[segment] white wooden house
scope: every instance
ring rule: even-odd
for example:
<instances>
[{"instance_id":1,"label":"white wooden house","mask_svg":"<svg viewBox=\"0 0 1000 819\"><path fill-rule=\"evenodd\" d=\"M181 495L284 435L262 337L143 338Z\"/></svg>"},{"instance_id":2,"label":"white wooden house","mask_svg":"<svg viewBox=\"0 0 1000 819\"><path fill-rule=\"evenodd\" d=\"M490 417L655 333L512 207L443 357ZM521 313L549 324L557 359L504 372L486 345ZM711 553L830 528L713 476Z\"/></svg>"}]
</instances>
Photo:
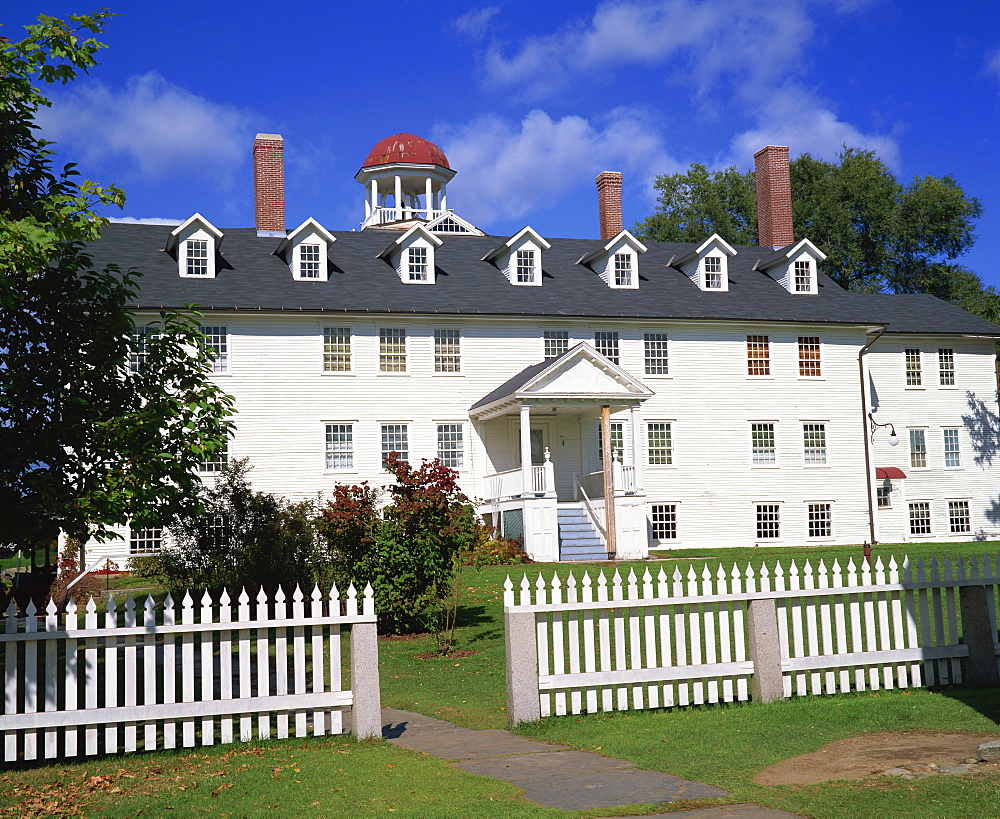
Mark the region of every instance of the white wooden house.
<instances>
[{"instance_id":1,"label":"white wooden house","mask_svg":"<svg viewBox=\"0 0 1000 819\"><path fill-rule=\"evenodd\" d=\"M93 249L94 259L144 271L134 316L139 329L163 307L200 304L206 333L218 354L214 375L235 398L238 415L228 457L249 457L256 488L296 498L329 494L336 483L385 482L382 460L392 450L413 461L436 458L458 470L465 493L477 499L481 513L508 534L522 535L529 555L545 562L584 556L640 557L671 547L832 544L985 538L1000 526L1000 498L996 478L997 385L994 346L1000 327L929 296L848 294L822 273L823 249L791 238L787 148L766 147L757 155L762 247L736 247L717 235L696 244L640 242L621 226L620 174L599 176L602 239L559 239L527 226L512 237L487 235L449 208L445 187L454 174L440 148L405 133L377 144L356 177L365 188L362 230L332 230L313 219L285 230L280 136L259 135L255 145L258 228L220 229L199 213L178 227L114 223ZM160 530L136 530L118 544L92 545L90 555L134 553L158 548ZM601 438L601 408L607 408L606 453ZM221 467L204 464L206 480Z\"/></svg>"}]
</instances>

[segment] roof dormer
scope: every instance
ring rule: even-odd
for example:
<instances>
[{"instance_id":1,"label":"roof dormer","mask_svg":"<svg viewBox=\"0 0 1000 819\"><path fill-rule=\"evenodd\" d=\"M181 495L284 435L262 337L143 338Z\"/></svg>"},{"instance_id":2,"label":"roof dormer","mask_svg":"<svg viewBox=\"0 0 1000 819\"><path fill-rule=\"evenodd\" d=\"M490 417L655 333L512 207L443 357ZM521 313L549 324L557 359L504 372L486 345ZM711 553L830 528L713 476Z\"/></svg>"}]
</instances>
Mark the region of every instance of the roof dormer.
<instances>
[{"instance_id":1,"label":"roof dormer","mask_svg":"<svg viewBox=\"0 0 1000 819\"><path fill-rule=\"evenodd\" d=\"M324 282L328 280L328 251L336 239L313 218L309 218L285 237L280 243L274 253L288 263L294 281L317 281Z\"/></svg>"},{"instance_id":2,"label":"roof dormer","mask_svg":"<svg viewBox=\"0 0 1000 819\"><path fill-rule=\"evenodd\" d=\"M728 269L728 259L736 254L736 250L717 234L712 234L708 239L686 255L673 259L671 265L685 273L702 291L713 292L727 292L729 288Z\"/></svg>"},{"instance_id":3,"label":"roof dormer","mask_svg":"<svg viewBox=\"0 0 1000 819\"><path fill-rule=\"evenodd\" d=\"M222 232L200 214L196 213L173 230L167 238L166 251L176 257L178 264L178 272L181 277L198 278L216 278L216 259L223 236Z\"/></svg>"},{"instance_id":4,"label":"roof dormer","mask_svg":"<svg viewBox=\"0 0 1000 819\"><path fill-rule=\"evenodd\" d=\"M821 251L807 239L803 239L798 242L778 250L758 262L754 268L764 272L784 287L789 293L801 295L818 294L818 263L826 258L826 254Z\"/></svg>"},{"instance_id":5,"label":"roof dormer","mask_svg":"<svg viewBox=\"0 0 1000 819\"><path fill-rule=\"evenodd\" d=\"M609 287L619 289L637 289L639 274L638 260L640 253L645 253L647 248L627 230L623 230L606 243L590 253L580 258L577 263L587 266L594 270Z\"/></svg>"},{"instance_id":6,"label":"roof dormer","mask_svg":"<svg viewBox=\"0 0 1000 819\"><path fill-rule=\"evenodd\" d=\"M483 257L483 261L494 263L503 272L511 284L523 286L542 286L542 253L550 248L550 244L528 225L515 235Z\"/></svg>"},{"instance_id":7,"label":"roof dormer","mask_svg":"<svg viewBox=\"0 0 1000 819\"><path fill-rule=\"evenodd\" d=\"M377 256L392 264L403 283L410 284L435 284L435 250L443 244L442 240L427 230L423 224L416 224L401 235Z\"/></svg>"}]
</instances>

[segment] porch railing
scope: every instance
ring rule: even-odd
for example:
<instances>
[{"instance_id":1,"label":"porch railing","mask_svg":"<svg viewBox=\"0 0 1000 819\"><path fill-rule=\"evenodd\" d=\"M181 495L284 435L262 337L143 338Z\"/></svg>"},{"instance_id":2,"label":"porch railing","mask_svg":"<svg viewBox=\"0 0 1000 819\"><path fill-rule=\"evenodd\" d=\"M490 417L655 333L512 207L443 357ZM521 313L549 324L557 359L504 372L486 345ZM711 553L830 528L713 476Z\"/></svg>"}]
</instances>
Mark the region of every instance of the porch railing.
<instances>
[{"instance_id":1,"label":"porch railing","mask_svg":"<svg viewBox=\"0 0 1000 819\"><path fill-rule=\"evenodd\" d=\"M523 474L521 469L515 469L486 476L485 481L489 500L495 500L520 497L522 494Z\"/></svg>"},{"instance_id":2,"label":"porch railing","mask_svg":"<svg viewBox=\"0 0 1000 819\"><path fill-rule=\"evenodd\" d=\"M577 476L576 485L576 499L579 500L581 495L589 499L596 499L603 498L605 494L603 470L597 471Z\"/></svg>"},{"instance_id":3,"label":"porch railing","mask_svg":"<svg viewBox=\"0 0 1000 819\"><path fill-rule=\"evenodd\" d=\"M402 220L419 219L430 221L447 212L446 210L405 207L379 207L375 208L365 220L363 226L386 224Z\"/></svg>"},{"instance_id":4,"label":"porch railing","mask_svg":"<svg viewBox=\"0 0 1000 819\"><path fill-rule=\"evenodd\" d=\"M591 501L580 479L587 476L577 476L575 483L576 492L579 498L582 498L585 510L589 518L601 536L604 543L607 544L607 532L604 525L603 514L603 509L599 509L592 505Z\"/></svg>"},{"instance_id":5,"label":"porch railing","mask_svg":"<svg viewBox=\"0 0 1000 819\"><path fill-rule=\"evenodd\" d=\"M546 466L531 466L531 491L537 494L544 494L548 490L546 478Z\"/></svg>"}]
</instances>

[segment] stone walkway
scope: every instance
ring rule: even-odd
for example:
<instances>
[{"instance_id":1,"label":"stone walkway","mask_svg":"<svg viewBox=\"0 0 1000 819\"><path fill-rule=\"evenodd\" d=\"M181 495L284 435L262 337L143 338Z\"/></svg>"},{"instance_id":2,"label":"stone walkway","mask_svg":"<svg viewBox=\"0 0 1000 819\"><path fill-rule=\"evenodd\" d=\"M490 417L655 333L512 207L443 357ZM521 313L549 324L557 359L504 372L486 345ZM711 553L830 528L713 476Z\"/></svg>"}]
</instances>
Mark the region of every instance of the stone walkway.
<instances>
[{"instance_id":1,"label":"stone walkway","mask_svg":"<svg viewBox=\"0 0 1000 819\"><path fill-rule=\"evenodd\" d=\"M453 765L462 770L507 781L523 789L525 800L567 811L607 808L624 805L691 800L730 796L724 789L659 772L640 769L634 763L527 739L504 730L472 730L413 712L382 708L383 736L395 745L453 761ZM668 814L672 817L695 816L711 819L734 817L741 819L775 819L795 816L789 813L765 809L755 805L730 805L712 809Z\"/></svg>"}]
</instances>

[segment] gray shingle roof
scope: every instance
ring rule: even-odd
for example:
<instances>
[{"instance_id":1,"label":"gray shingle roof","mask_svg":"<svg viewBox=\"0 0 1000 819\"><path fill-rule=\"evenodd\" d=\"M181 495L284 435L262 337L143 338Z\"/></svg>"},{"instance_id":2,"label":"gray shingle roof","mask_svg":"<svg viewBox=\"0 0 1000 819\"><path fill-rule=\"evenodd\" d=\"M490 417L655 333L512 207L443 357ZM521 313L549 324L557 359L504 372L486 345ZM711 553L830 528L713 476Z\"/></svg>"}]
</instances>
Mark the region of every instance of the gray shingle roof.
<instances>
[{"instance_id":1,"label":"gray shingle roof","mask_svg":"<svg viewBox=\"0 0 1000 819\"><path fill-rule=\"evenodd\" d=\"M877 324L888 324L889 332L1000 335L1000 327L928 295L875 295L848 293L821 273L818 295L793 295L753 265L772 252L770 248L737 247L738 254L729 260L729 292L702 292L681 271L665 266L694 247L689 244L649 242L639 261L639 289L610 289L593 271L575 262L600 244L596 239L551 239L552 248L543 254L543 286L511 286L500 270L481 259L507 237L443 236L444 243L436 252L436 284L430 285L403 284L391 266L376 256L398 235L392 231L331 231L337 240L331 248L328 282L294 281L284 260L272 254L281 239L257 237L255 229L226 229L215 280L180 278L176 260L163 250L170 227L154 225L112 224L89 250L98 266L113 262L123 269L138 268L143 274L134 307L158 309L192 303L204 310L229 310L425 314L465 314L554 317L614 317Z\"/></svg>"}]
</instances>

